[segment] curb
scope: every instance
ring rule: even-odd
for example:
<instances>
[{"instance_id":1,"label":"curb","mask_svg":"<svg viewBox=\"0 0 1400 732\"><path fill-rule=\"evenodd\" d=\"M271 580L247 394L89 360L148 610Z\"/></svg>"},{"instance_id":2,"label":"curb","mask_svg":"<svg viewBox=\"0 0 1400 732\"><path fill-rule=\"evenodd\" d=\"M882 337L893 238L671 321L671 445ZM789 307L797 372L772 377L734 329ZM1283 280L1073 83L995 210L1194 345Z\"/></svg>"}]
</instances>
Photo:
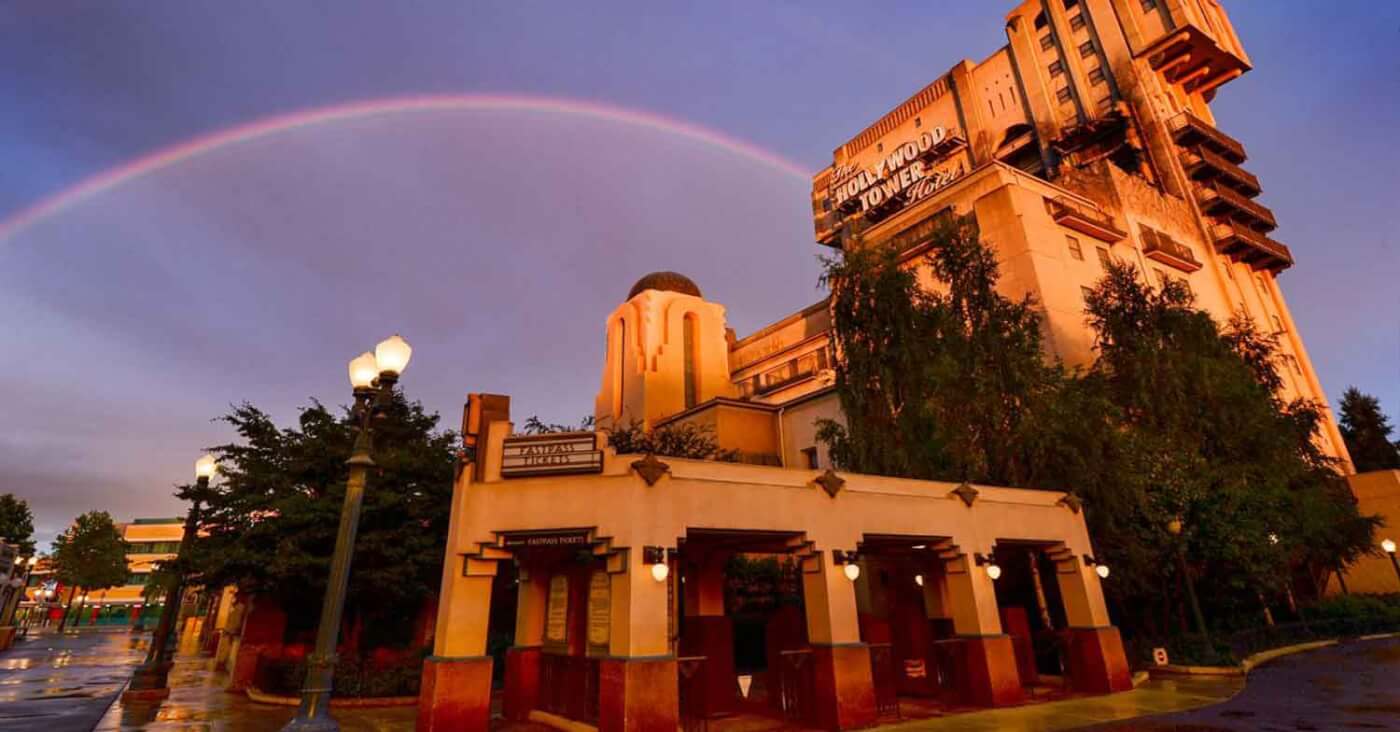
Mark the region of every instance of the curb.
<instances>
[{"instance_id":1,"label":"curb","mask_svg":"<svg viewBox=\"0 0 1400 732\"><path fill-rule=\"evenodd\" d=\"M350 708L372 708L416 706L420 698L412 697L348 698L331 698L330 707L339 709ZM301 698L269 694L250 686L245 689L245 693L250 700L256 703L281 706L299 706Z\"/></svg>"},{"instance_id":2,"label":"curb","mask_svg":"<svg viewBox=\"0 0 1400 732\"><path fill-rule=\"evenodd\" d=\"M1259 652L1246 658L1237 666L1203 666L1169 665L1152 668L1150 672L1152 676L1180 677L1184 676L1225 677L1243 677L1256 668L1282 657L1338 644L1343 639L1335 638L1292 645ZM1386 639L1400 637L1400 633L1383 633L1356 637L1352 640L1360 641Z\"/></svg>"}]
</instances>

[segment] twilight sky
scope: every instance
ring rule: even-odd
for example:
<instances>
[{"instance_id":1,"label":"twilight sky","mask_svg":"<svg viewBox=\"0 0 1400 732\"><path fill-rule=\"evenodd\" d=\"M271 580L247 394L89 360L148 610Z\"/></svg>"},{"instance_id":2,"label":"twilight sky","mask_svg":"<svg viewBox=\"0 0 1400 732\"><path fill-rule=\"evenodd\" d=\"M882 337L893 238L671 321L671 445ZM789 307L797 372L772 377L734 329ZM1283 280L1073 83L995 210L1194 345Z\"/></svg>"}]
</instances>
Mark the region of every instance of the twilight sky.
<instances>
[{"instance_id":1,"label":"twilight sky","mask_svg":"<svg viewBox=\"0 0 1400 732\"><path fill-rule=\"evenodd\" d=\"M878 11L853 2L563 3L415 3L9 0L0 7L0 335L9 372L0 381L0 489L28 499L45 543L82 510L106 509L119 520L179 512L170 487L188 478L201 449L230 437L213 418L245 399L288 421L312 397L335 405L348 401L345 361L397 330L416 347L402 385L456 428L467 391L508 393L516 415L571 421L591 411L601 366L603 320L641 273L671 268L690 274L741 334L819 299L804 172L822 168L833 148L964 57L980 60L1005 43L1002 19L1012 0L905 3ZM1400 419L1400 194L1399 3L1228 2L1256 70L1223 88L1215 104L1221 128L1242 141L1298 264L1280 280L1331 398L1355 383ZM458 102L413 108L373 102L426 95L468 95ZM263 126L259 135L228 132L259 121L301 113L301 124ZM318 109L349 103L378 113L315 116ZM132 168L128 163L183 144L183 149ZM101 174L77 196L63 192ZM199 146L222 132L231 144Z\"/></svg>"}]
</instances>

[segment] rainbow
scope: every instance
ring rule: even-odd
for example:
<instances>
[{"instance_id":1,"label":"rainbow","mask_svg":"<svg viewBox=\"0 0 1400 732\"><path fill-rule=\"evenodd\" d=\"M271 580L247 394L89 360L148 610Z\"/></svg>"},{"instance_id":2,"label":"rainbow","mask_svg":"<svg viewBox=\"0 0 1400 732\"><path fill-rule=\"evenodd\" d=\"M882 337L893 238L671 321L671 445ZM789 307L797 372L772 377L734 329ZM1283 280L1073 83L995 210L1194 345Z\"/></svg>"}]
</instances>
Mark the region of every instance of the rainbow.
<instances>
[{"instance_id":1,"label":"rainbow","mask_svg":"<svg viewBox=\"0 0 1400 732\"><path fill-rule=\"evenodd\" d=\"M319 107L268 117L203 135L155 151L92 176L32 204L0 222L0 244L35 223L132 180L221 148L244 143L285 131L358 118L425 111L460 110L495 112L530 112L579 116L663 131L719 148L808 181L810 174L803 167L763 148L702 126L649 112L578 99L521 95L447 94L380 98Z\"/></svg>"}]
</instances>

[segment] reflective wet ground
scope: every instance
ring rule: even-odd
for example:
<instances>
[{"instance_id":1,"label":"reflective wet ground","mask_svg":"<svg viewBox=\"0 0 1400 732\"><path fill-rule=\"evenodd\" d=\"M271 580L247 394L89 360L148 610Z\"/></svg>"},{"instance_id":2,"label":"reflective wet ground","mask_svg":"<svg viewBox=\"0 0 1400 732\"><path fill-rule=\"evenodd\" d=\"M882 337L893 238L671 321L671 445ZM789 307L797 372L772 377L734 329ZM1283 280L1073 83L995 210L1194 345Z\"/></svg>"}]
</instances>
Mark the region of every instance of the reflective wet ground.
<instances>
[{"instance_id":1,"label":"reflective wet ground","mask_svg":"<svg viewBox=\"0 0 1400 732\"><path fill-rule=\"evenodd\" d=\"M94 727L130 677L131 670L143 660L150 635L116 631L85 631L80 634L61 635L49 632L18 640L11 649L0 654L0 728L9 732L40 730L44 732L87 732Z\"/></svg>"},{"instance_id":2,"label":"reflective wet ground","mask_svg":"<svg viewBox=\"0 0 1400 732\"><path fill-rule=\"evenodd\" d=\"M1360 730L1400 730L1400 637L1380 640L1354 641L1301 654L1284 657L1251 672L1246 689L1226 703L1198 710L1092 728L1097 732L1300 732Z\"/></svg>"}]
</instances>

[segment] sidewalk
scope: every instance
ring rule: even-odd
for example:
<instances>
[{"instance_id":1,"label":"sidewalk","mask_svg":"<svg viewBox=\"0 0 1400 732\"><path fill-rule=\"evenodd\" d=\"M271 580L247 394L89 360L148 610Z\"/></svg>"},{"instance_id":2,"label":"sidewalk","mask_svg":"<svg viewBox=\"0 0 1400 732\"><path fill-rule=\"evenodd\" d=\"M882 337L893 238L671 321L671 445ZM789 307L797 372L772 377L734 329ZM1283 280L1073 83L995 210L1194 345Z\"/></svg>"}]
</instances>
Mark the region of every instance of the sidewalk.
<instances>
[{"instance_id":1,"label":"sidewalk","mask_svg":"<svg viewBox=\"0 0 1400 732\"><path fill-rule=\"evenodd\" d=\"M1085 697L1053 702L959 714L930 719L916 720L883 726L879 730L891 732L1049 732L1075 729L1107 723L1125 721L1139 717L1193 709L1227 700L1244 688L1244 678L1188 678L1177 680L1151 680L1133 690L1105 696Z\"/></svg>"},{"instance_id":2,"label":"sidewalk","mask_svg":"<svg viewBox=\"0 0 1400 732\"><path fill-rule=\"evenodd\" d=\"M261 732L278 730L295 713L295 707L255 704L243 694L225 692L226 674L212 670L213 660L195 654L183 643L169 678L172 694L159 703L124 704L119 697L94 728L94 732L149 730L168 731L198 729L213 732ZM377 709L333 710L332 714L345 732L384 732L413 730L416 707Z\"/></svg>"}]
</instances>

